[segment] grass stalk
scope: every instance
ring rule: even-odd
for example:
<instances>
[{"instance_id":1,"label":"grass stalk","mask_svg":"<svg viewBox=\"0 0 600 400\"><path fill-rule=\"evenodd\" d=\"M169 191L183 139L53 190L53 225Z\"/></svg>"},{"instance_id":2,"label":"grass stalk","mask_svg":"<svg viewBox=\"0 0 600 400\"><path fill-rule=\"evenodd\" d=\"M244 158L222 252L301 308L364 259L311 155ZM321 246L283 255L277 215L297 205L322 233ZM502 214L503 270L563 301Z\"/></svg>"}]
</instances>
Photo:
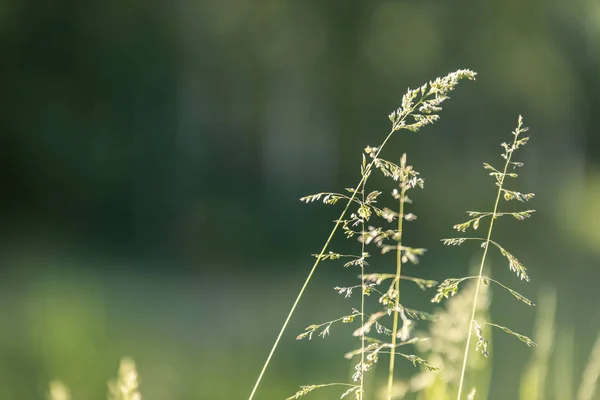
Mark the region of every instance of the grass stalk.
<instances>
[{"instance_id":1,"label":"grass stalk","mask_svg":"<svg viewBox=\"0 0 600 400\"><path fill-rule=\"evenodd\" d=\"M577 400L592 400L596 398L595 396L600 378L600 332L599 332L595 341L589 357L588 362L584 370L581 382L576 397Z\"/></svg>"},{"instance_id":2,"label":"grass stalk","mask_svg":"<svg viewBox=\"0 0 600 400\"><path fill-rule=\"evenodd\" d=\"M366 182L369 172L372 168L376 158L382 150L393 134L398 129L394 126L378 149L376 156L366 167L367 174L364 174L353 192L344 209L338 218L332 230L314 263L299 293L296 298L270 351L266 361L262 369L250 395L249 400L253 399L263 377L266 371L274 353L277 348L290 320L296 309L299 302L303 295L305 290L313 276L323 256L327 250L331 241L336 233L350 206L354 200L359 190ZM417 103L414 108L418 107Z\"/></svg>"},{"instance_id":3,"label":"grass stalk","mask_svg":"<svg viewBox=\"0 0 600 400\"><path fill-rule=\"evenodd\" d=\"M574 348L574 331L572 326L564 327L557 331L557 345L554 354L554 375L560 377L560 379L554 379L554 392L555 398L563 400L573 400L574 396L574 376L573 372L574 368L573 362Z\"/></svg>"},{"instance_id":4,"label":"grass stalk","mask_svg":"<svg viewBox=\"0 0 600 400\"><path fill-rule=\"evenodd\" d=\"M547 398L546 393L546 384L548 373L548 368L554 347L556 332L555 322L556 308L556 291L549 288L545 288L541 291L538 311L534 328L534 337L538 345L534 350L532 359L522 375L520 385L520 398L524 400L543 400ZM567 400L569 396L557 397L562 400ZM566 377L561 376L561 381Z\"/></svg>"},{"instance_id":5,"label":"grass stalk","mask_svg":"<svg viewBox=\"0 0 600 400\"><path fill-rule=\"evenodd\" d=\"M394 376L395 353L397 337L400 302L400 285L402 266L402 254L401 256L404 213L405 198L407 187L401 188L401 194L399 200L398 230L399 238L398 237L396 264L397 266L395 280L395 294L396 292L393 320L391 351L388 375L387 399L392 400L392 391Z\"/></svg>"},{"instance_id":6,"label":"grass stalk","mask_svg":"<svg viewBox=\"0 0 600 400\"><path fill-rule=\"evenodd\" d=\"M457 400L460 400L462 394L466 372L469 350L472 337L478 298L483 275L483 271L494 225L498 211L499 204L502 193L503 185L513 152L511 150L507 155L504 169L499 179L497 195L491 217L491 219L479 268L478 276L471 313L471 317L469 322L468 333L464 354L459 385L458 389ZM513 143L513 147L515 147L518 139L518 135L515 135Z\"/></svg>"},{"instance_id":7,"label":"grass stalk","mask_svg":"<svg viewBox=\"0 0 600 400\"><path fill-rule=\"evenodd\" d=\"M365 263L361 263L361 326L363 326L365 322L365 299L366 295L365 276ZM366 340L365 333L360 334L361 346L361 359L360 364L362 369L364 370L365 360L365 342ZM361 400L364 396L364 373L361 372L359 385L361 386L359 391ZM361 194L362 194L362 203L365 204L365 186L366 182L363 182ZM365 231L365 220L364 217L361 226L361 232L364 237ZM365 254L365 244L364 239L361 243L361 254Z\"/></svg>"}]
</instances>

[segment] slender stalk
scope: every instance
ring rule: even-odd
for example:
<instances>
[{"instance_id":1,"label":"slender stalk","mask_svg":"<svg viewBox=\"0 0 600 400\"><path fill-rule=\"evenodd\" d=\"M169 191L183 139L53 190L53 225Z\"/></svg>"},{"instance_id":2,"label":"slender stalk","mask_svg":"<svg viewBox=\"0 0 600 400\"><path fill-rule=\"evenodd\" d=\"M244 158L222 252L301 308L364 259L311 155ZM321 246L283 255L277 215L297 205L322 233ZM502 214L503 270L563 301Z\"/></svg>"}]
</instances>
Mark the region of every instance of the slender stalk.
<instances>
[{"instance_id":1,"label":"slender stalk","mask_svg":"<svg viewBox=\"0 0 600 400\"><path fill-rule=\"evenodd\" d=\"M392 338L390 360L388 379L387 400L392 400L392 392L394 369L396 344L398 325L398 312L400 305L400 284L402 264L401 248L402 246L402 234L404 215L404 210L406 187L401 189L401 192L399 202L398 230L397 261L396 259L397 265L396 274L394 283L395 285L395 304L393 320Z\"/></svg>"},{"instance_id":2,"label":"slender stalk","mask_svg":"<svg viewBox=\"0 0 600 400\"><path fill-rule=\"evenodd\" d=\"M346 214L351 204L354 200L358 191L365 182L371 169L380 153L397 128L394 126L381 145L372 161L368 164L365 172L352 194L340 216L337 220L331 232L317 258L291 308L277 337L249 397L249 400L253 399L255 394L267 368L275 351L300 300L303 295L306 288L318 266L330 243Z\"/></svg>"},{"instance_id":3,"label":"slender stalk","mask_svg":"<svg viewBox=\"0 0 600 400\"><path fill-rule=\"evenodd\" d=\"M561 379L554 379L554 391L556 398L563 400L574 400L573 376L574 333L573 326L568 327L564 327L557 331L558 336L556 349L554 351L554 357L555 376L559 376Z\"/></svg>"},{"instance_id":4,"label":"slender stalk","mask_svg":"<svg viewBox=\"0 0 600 400\"><path fill-rule=\"evenodd\" d=\"M498 190L496 199L485 244L484 251L481 259L478 276L471 315L469 323L467 340L464 355L459 386L458 391L457 400L460 400L463 388L469 351L473 328L472 328L475 317L479 292L483 274L483 270L489 246L491 240L491 236L495 220L498 213L498 207L506 174L513 152L509 151L506 158L506 161L502 175L498 183ZM513 143L513 149L518 138L516 134Z\"/></svg>"},{"instance_id":5,"label":"slender stalk","mask_svg":"<svg viewBox=\"0 0 600 400\"><path fill-rule=\"evenodd\" d=\"M577 400L592 400L597 397L597 384L600 378L600 332L599 332L589 356L588 362L584 370L581 382L576 397Z\"/></svg>"},{"instance_id":6,"label":"slender stalk","mask_svg":"<svg viewBox=\"0 0 600 400\"><path fill-rule=\"evenodd\" d=\"M361 335L361 359L360 366L361 370L360 379L360 399L364 398L364 377L365 343L365 334L364 331ZM365 262L361 263L361 326L364 326L365 320ZM366 182L363 182L361 194L362 194L362 199L363 205L365 200L365 186ZM365 219L363 218L361 229L361 234L364 238L365 230ZM361 242L361 257L365 251L365 243L363 239Z\"/></svg>"}]
</instances>

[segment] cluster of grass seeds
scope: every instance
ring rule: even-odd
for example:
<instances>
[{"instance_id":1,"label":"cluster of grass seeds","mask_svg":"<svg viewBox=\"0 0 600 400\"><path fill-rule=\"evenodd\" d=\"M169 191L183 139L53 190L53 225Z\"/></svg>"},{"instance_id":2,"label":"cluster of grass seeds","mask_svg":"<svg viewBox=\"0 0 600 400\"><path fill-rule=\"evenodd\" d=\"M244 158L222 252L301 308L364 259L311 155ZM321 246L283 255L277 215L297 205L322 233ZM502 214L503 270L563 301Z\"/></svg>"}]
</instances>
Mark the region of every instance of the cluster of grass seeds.
<instances>
[{"instance_id":1,"label":"cluster of grass seeds","mask_svg":"<svg viewBox=\"0 0 600 400\"><path fill-rule=\"evenodd\" d=\"M320 262L329 259L350 259L344 266L360 268L360 286L336 289L347 297L354 290L360 287L361 295L360 306L347 315L322 324L310 325L299 338L312 338L315 333L323 337L329 334L332 324L336 322L352 322L360 318L361 325L353 334L360 339L360 349L349 353L347 357L360 356L353 377L353 383L332 383L304 386L290 399L297 399L320 387L338 385L347 387L342 397L354 394L357 399L363 399L365 395L363 374L377 361L379 354L389 354L388 399L391 399L396 354L414 363L427 363L419 357L397 352L397 347L410 341L410 318L418 318L424 314L403 307L400 302L400 284L403 263L415 262L425 250L404 246L402 240L402 221L414 219L414 214L404 213L404 206L411 201L406 195L407 190L422 185L422 180L414 170L406 164L406 156L402 157L400 165L384 160L380 156L389 140L398 132L404 130L415 132L439 119L442 104L462 79L474 80L476 74L469 70L459 70L414 89L409 89L402 99L401 106L390 114L391 130L378 147L367 147L361 168L361 178L356 186L345 193L334 193L324 192L302 198L306 202L320 201L332 205L342 201L345 205L316 259L289 312L250 394L249 400L253 399L270 361L305 290ZM393 193L398 205L397 211L375 206L376 199L382 193L377 191L366 192L367 182L374 167L399 184ZM367 274L365 270L367 254L365 246L373 243L380 246L382 252L396 251L396 272L385 274ZM330 243L340 227L348 238L358 237L361 249L360 254L346 256L328 250ZM375 291L380 295L379 302L384 308L368 316L365 311L365 297ZM397 222L397 226L391 229L367 227L367 223L373 214L389 223ZM391 336L391 342L371 338L367 336L373 327L379 334ZM386 315L392 317L392 329L380 324L380 319ZM376 286L386 281L391 282L387 291L379 291ZM428 286L432 283L416 278L408 278L419 285ZM352 207L356 208L356 212L351 212Z\"/></svg>"},{"instance_id":2,"label":"cluster of grass seeds","mask_svg":"<svg viewBox=\"0 0 600 400\"><path fill-rule=\"evenodd\" d=\"M62 381L56 380L52 380L49 385L48 400L71 400L71 394L69 389Z\"/></svg>"},{"instance_id":3,"label":"cluster of grass seeds","mask_svg":"<svg viewBox=\"0 0 600 400\"><path fill-rule=\"evenodd\" d=\"M382 208L375 205L382 192L374 191L367 194L365 188L368 176L363 181L354 206L355 210L348 218L341 221L344 234L347 239L357 238L360 245L360 254L348 255L330 252L322 258L329 260L348 260L342 265L346 268L359 267L360 284L354 286L333 288L340 294L349 299L356 289L360 289L360 306L353 308L350 314L322 323L309 325L296 339L312 339L315 334L323 338L329 335L332 325L336 323L352 323L360 319L360 325L352 334L360 340L360 348L349 352L344 356L348 359L359 358L354 368L351 383L330 383L315 385L306 385L287 400L295 400L316 389L335 385L344 387L343 398L353 393L357 400L363 399L365 395L364 374L370 370L382 354L389 355L388 396L391 400L396 356L403 357L416 365L421 364L431 371L438 369L416 355L398 351L399 347L418 342L420 338L412 334L412 319L431 319L428 314L405 307L400 302L400 281L404 280L415 284L424 289L434 287L438 282L402 275L402 266L407 263L416 264L426 249L410 247L403 243L404 221L412 221L417 218L414 214L406 212L406 205L412 202L407 193L412 189L423 187L424 181L412 167L407 164L406 155L402 156L398 164L376 157L377 148L366 147L361 172L366 175L367 157L373 160L375 168L385 176L395 181L397 187L390 192L396 203L397 211L386 207ZM385 254L395 252L395 271L373 272L366 273L367 258L372 258L365 246L376 246L380 253ZM365 298L373 294L379 299L376 311L367 315L365 308ZM318 200L323 196L342 196L334 193L320 193L302 199L306 201ZM366 226L366 222L373 223L377 218L383 226ZM354 189L347 189L351 194ZM386 320L391 319L391 326Z\"/></svg>"},{"instance_id":4,"label":"cluster of grass seeds","mask_svg":"<svg viewBox=\"0 0 600 400\"><path fill-rule=\"evenodd\" d=\"M528 137L520 136L528 130L523 125L522 117L519 115L517 128L513 132L513 139L511 143L502 143L504 164L503 168L498 169L487 163L484 163L484 168L489 171L494 180L497 187L497 196L492 211L467 211L469 221L454 225L454 229L464 233L471 228L477 231L482 221L487 220L489 224L486 237L458 237L447 239L443 239L443 243L450 246L460 245L468 241L480 242L483 249L478 275L472 276L446 279L439 285L437 294L431 301L439 303L444 299L457 293L462 282L472 279L476 281L476 289L472 299L471 315L467 329L468 333L464 353L458 389L457 399L461 400L462 396L471 341L473 336L477 336L477 342L475 350L480 352L487 357L489 353L488 342L483 333L483 326L494 327L514 336L529 346L537 345L528 337L517 333L506 327L487 321L475 320L481 285L488 285L491 281L506 290L518 300L530 306L534 305L532 301L505 285L485 275L484 267L490 246L496 248L508 261L510 270L514 272L521 280L530 281L526 269L521 262L498 243L492 240L492 234L496 218L511 216L520 221L530 217L534 210L529 210L513 212L504 212L500 210L500 200L526 202L534 197L534 193L521 193L505 187L506 180L519 177L513 170L524 165L513 159L515 152L528 141Z\"/></svg>"},{"instance_id":5,"label":"cluster of grass seeds","mask_svg":"<svg viewBox=\"0 0 600 400\"><path fill-rule=\"evenodd\" d=\"M109 381L108 386L109 389L108 400L142 400L141 394L139 391L139 377L135 363L130 357L123 357L120 362L117 379Z\"/></svg>"},{"instance_id":6,"label":"cluster of grass seeds","mask_svg":"<svg viewBox=\"0 0 600 400\"><path fill-rule=\"evenodd\" d=\"M143 400L139 390L139 377L135 363L130 357L123 357L120 362L117 378L109 381L107 399L110 400ZM72 398L68 387L61 381L55 380L50 383L48 398L50 400L71 400Z\"/></svg>"}]
</instances>

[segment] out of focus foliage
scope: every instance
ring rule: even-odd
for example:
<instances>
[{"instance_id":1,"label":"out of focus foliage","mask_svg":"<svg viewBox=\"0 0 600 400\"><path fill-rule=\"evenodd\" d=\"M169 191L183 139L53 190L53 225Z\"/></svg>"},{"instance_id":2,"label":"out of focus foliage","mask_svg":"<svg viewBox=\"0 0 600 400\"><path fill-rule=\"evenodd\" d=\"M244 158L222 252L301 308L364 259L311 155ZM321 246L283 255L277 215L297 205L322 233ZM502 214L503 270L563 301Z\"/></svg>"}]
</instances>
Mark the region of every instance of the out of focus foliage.
<instances>
[{"instance_id":1,"label":"out of focus foliage","mask_svg":"<svg viewBox=\"0 0 600 400\"><path fill-rule=\"evenodd\" d=\"M353 1L341 7L334 1L302 1L265 0L258 5L248 0L151 2L85 0L42 3L26 0L5 0L0 8L0 47L4 64L0 78L3 189L2 204L3 233L14 244L34 235L64 247L73 241L122 253L216 258L229 244L224 238L232 225L254 233L236 245L240 252L261 258L268 247L282 257L295 247L295 240L281 240L282 219L269 217L268 212L286 214L297 206L290 201L327 183L342 184L357 175L353 166L365 142L371 142L407 87L462 66L479 71L478 85L460 94L439 129L406 139L403 145L426 161L434 178L442 182L432 185L430 199L445 189L439 170L454 175L495 149L490 146L518 112L524 115L537 134L535 145L527 156L538 168L532 180L551 220L573 208L597 215L600 148L595 111L600 98L600 4L591 0L504 2L493 4L475 2ZM579 214L562 219L560 225L589 236L587 248L597 248L597 235L578 223ZM300 239L313 221L309 218L296 217L297 229L283 237Z\"/></svg>"}]
</instances>

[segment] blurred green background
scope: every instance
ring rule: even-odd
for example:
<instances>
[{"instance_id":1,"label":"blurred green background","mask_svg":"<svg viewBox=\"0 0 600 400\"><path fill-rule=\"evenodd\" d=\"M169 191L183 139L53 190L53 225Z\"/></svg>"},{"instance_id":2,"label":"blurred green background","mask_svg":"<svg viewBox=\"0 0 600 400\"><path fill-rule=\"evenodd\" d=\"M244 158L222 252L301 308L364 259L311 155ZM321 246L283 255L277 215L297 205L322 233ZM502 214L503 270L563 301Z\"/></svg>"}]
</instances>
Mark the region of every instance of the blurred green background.
<instances>
[{"instance_id":1,"label":"blurred green background","mask_svg":"<svg viewBox=\"0 0 600 400\"><path fill-rule=\"evenodd\" d=\"M542 286L557 288L557 330L574 330L572 379L577 383L600 324L598 292L600 246L600 2L593 0L446 1L208 0L191 1L3 0L0 4L0 166L2 185L0 200L0 399L42 399L52 378L64 380L78 400L105 398L107 380L115 375L120 356L131 355L138 363L144 399L246 399L288 310L313 262L309 255L318 252L340 210L299 203L301 195L356 186L361 152L366 145L378 146L389 129L388 113L398 107L405 90L462 67L478 71L477 82L463 82L445 105L441 121L416 134L404 132L393 140L384 155L393 161L404 151L427 182L411 209L420 219L406 228L412 245L429 248L415 274L436 280L466 274L474 248L448 249L439 243L464 216L464 210L489 208L495 188L480 163L499 161L501 148L522 113L532 138L519 157L526 164L516 189L537 194L531 207L539 210L530 221L499 223L496 237L530 269L531 285L518 283L501 258L492 260L495 276L534 300ZM310 343L293 340L307 324L332 319L351 308L331 287L347 281L350 273L332 264L321 265L259 389L259 399L281 399L294 393L300 384L347 378L351 368L341 355L353 347L340 335ZM491 400L516 398L521 373L531 353L512 337L494 336ZM491 306L494 321L530 335L536 311L516 304L499 292ZM428 295L415 291L415 304L429 308ZM400 374L411 374L411 365L401 365Z\"/></svg>"}]
</instances>

